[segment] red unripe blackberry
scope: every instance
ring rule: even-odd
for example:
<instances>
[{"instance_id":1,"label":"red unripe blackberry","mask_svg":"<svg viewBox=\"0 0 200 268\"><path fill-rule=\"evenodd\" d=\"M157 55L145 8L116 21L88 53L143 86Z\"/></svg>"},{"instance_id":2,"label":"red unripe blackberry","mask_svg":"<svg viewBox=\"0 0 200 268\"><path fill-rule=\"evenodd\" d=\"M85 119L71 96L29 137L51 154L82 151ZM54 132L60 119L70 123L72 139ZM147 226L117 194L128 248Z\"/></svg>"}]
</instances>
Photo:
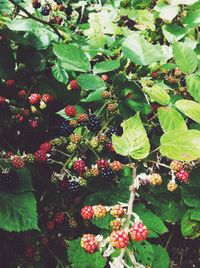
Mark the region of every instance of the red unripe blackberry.
<instances>
[{"instance_id":1,"label":"red unripe blackberry","mask_svg":"<svg viewBox=\"0 0 200 268\"><path fill-rule=\"evenodd\" d=\"M106 206L100 205L96 205L98 206L94 206L93 209L95 217L100 218L102 218L106 216L107 211L105 207Z\"/></svg>"},{"instance_id":2,"label":"red unripe blackberry","mask_svg":"<svg viewBox=\"0 0 200 268\"><path fill-rule=\"evenodd\" d=\"M41 95L37 93L33 93L28 97L30 98L28 98L31 105L35 105L39 103L41 99Z\"/></svg>"},{"instance_id":3,"label":"red unripe blackberry","mask_svg":"<svg viewBox=\"0 0 200 268\"><path fill-rule=\"evenodd\" d=\"M177 174L176 172L176 177L180 180L184 182L188 181L189 175L189 173L182 169L183 170L180 170Z\"/></svg>"},{"instance_id":4,"label":"red unripe blackberry","mask_svg":"<svg viewBox=\"0 0 200 268\"><path fill-rule=\"evenodd\" d=\"M127 99L131 99L133 96L133 94L131 92L127 94L126 97Z\"/></svg>"},{"instance_id":5,"label":"red unripe blackberry","mask_svg":"<svg viewBox=\"0 0 200 268\"><path fill-rule=\"evenodd\" d=\"M76 80L74 80L76 79L72 80L69 82L68 89L71 90L78 90L79 88L79 86Z\"/></svg>"},{"instance_id":6,"label":"red unripe blackberry","mask_svg":"<svg viewBox=\"0 0 200 268\"><path fill-rule=\"evenodd\" d=\"M110 80L109 79L108 75L104 74L101 76L102 80L106 81Z\"/></svg>"},{"instance_id":7,"label":"red unripe blackberry","mask_svg":"<svg viewBox=\"0 0 200 268\"><path fill-rule=\"evenodd\" d=\"M98 246L95 236L91 234L84 234L82 238L81 239L81 246L87 253L92 254L96 252L98 248Z\"/></svg>"},{"instance_id":8,"label":"red unripe blackberry","mask_svg":"<svg viewBox=\"0 0 200 268\"><path fill-rule=\"evenodd\" d=\"M101 159L97 161L97 165L99 169L104 168L108 168L109 166L109 162L108 161L104 159Z\"/></svg>"},{"instance_id":9,"label":"red unripe blackberry","mask_svg":"<svg viewBox=\"0 0 200 268\"><path fill-rule=\"evenodd\" d=\"M14 153L10 151L8 151L7 153L6 151L5 158L9 158L14 155Z\"/></svg>"},{"instance_id":10,"label":"red unripe blackberry","mask_svg":"<svg viewBox=\"0 0 200 268\"><path fill-rule=\"evenodd\" d=\"M60 223L64 222L65 218L65 214L62 212L57 212L54 217L54 222L57 224L62 224Z\"/></svg>"},{"instance_id":11,"label":"red unripe blackberry","mask_svg":"<svg viewBox=\"0 0 200 268\"><path fill-rule=\"evenodd\" d=\"M180 161L174 160L170 163L170 168L171 166L172 170L177 171L179 171L183 169L183 165Z\"/></svg>"},{"instance_id":12,"label":"red unripe blackberry","mask_svg":"<svg viewBox=\"0 0 200 268\"><path fill-rule=\"evenodd\" d=\"M23 122L24 120L24 116L20 114L16 114L16 116L15 117L17 122Z\"/></svg>"},{"instance_id":13,"label":"red unripe blackberry","mask_svg":"<svg viewBox=\"0 0 200 268\"><path fill-rule=\"evenodd\" d=\"M33 8L37 9L41 7L41 2L40 4L39 0L32 0L32 4Z\"/></svg>"},{"instance_id":14,"label":"red unripe blackberry","mask_svg":"<svg viewBox=\"0 0 200 268\"><path fill-rule=\"evenodd\" d=\"M24 89L20 90L18 93L18 96L23 99L25 98L27 94L26 90L22 90Z\"/></svg>"},{"instance_id":15,"label":"red unripe blackberry","mask_svg":"<svg viewBox=\"0 0 200 268\"><path fill-rule=\"evenodd\" d=\"M25 164L23 160L20 156L14 156L11 161L12 166L18 169L22 168L26 165Z\"/></svg>"},{"instance_id":16,"label":"red unripe blackberry","mask_svg":"<svg viewBox=\"0 0 200 268\"><path fill-rule=\"evenodd\" d=\"M84 220L88 220L92 218L94 214L94 211L92 206L86 206L82 208L81 211L81 216L82 216Z\"/></svg>"},{"instance_id":17,"label":"red unripe blackberry","mask_svg":"<svg viewBox=\"0 0 200 268\"><path fill-rule=\"evenodd\" d=\"M30 258L34 257L35 253L35 249L33 245L27 245L25 249L25 253L26 257Z\"/></svg>"},{"instance_id":18,"label":"red unripe blackberry","mask_svg":"<svg viewBox=\"0 0 200 268\"><path fill-rule=\"evenodd\" d=\"M156 71L152 72L151 77L153 78L157 78L158 74L158 73L159 72Z\"/></svg>"},{"instance_id":19,"label":"red unripe blackberry","mask_svg":"<svg viewBox=\"0 0 200 268\"><path fill-rule=\"evenodd\" d=\"M45 142L41 144L39 148L39 150L41 150L45 152L46 153L50 152L52 148L52 144L48 142Z\"/></svg>"},{"instance_id":20,"label":"red unripe blackberry","mask_svg":"<svg viewBox=\"0 0 200 268\"><path fill-rule=\"evenodd\" d=\"M29 123L32 128L34 128L38 127L39 123L40 122L36 119L32 119L28 121L30 122Z\"/></svg>"},{"instance_id":21,"label":"red unripe blackberry","mask_svg":"<svg viewBox=\"0 0 200 268\"><path fill-rule=\"evenodd\" d=\"M117 171L117 172L121 170L123 166L121 162L120 164L120 162L116 160L117 161L113 161L111 164L111 167L113 171Z\"/></svg>"},{"instance_id":22,"label":"red unripe blackberry","mask_svg":"<svg viewBox=\"0 0 200 268\"><path fill-rule=\"evenodd\" d=\"M148 236L149 232L146 226L142 223L137 223L133 225L130 229L130 235L133 240L139 242L137 241L141 241L146 240L147 236Z\"/></svg>"},{"instance_id":23,"label":"red unripe blackberry","mask_svg":"<svg viewBox=\"0 0 200 268\"><path fill-rule=\"evenodd\" d=\"M49 94L43 94L42 96L42 100L46 103L53 101L54 97Z\"/></svg>"},{"instance_id":24,"label":"red unripe blackberry","mask_svg":"<svg viewBox=\"0 0 200 268\"><path fill-rule=\"evenodd\" d=\"M34 153L36 163L37 162L42 163L46 162L48 158L47 157L46 152L42 150L39 150Z\"/></svg>"},{"instance_id":25,"label":"red unripe blackberry","mask_svg":"<svg viewBox=\"0 0 200 268\"><path fill-rule=\"evenodd\" d=\"M14 80L7 80L6 82L5 80L5 85L9 88L13 88L16 84Z\"/></svg>"},{"instance_id":26,"label":"red unripe blackberry","mask_svg":"<svg viewBox=\"0 0 200 268\"><path fill-rule=\"evenodd\" d=\"M76 160L73 164L73 169L80 175L78 176L82 176L84 174L85 170L85 164L84 160L80 159Z\"/></svg>"},{"instance_id":27,"label":"red unripe blackberry","mask_svg":"<svg viewBox=\"0 0 200 268\"><path fill-rule=\"evenodd\" d=\"M124 215L124 210L122 206L120 205L117 205L113 206L110 212L111 215L117 218L118 218Z\"/></svg>"},{"instance_id":28,"label":"red unripe blackberry","mask_svg":"<svg viewBox=\"0 0 200 268\"><path fill-rule=\"evenodd\" d=\"M110 243L111 243L113 247L120 249L121 248L125 248L127 246L129 241L129 237L127 233L122 229L119 230L115 231L114 231L111 233L110 238Z\"/></svg>"},{"instance_id":29,"label":"red unripe blackberry","mask_svg":"<svg viewBox=\"0 0 200 268\"><path fill-rule=\"evenodd\" d=\"M54 221L50 220L48 222L47 220L46 227L47 225L47 230L50 231L52 231L54 229L55 225Z\"/></svg>"},{"instance_id":30,"label":"red unripe blackberry","mask_svg":"<svg viewBox=\"0 0 200 268\"><path fill-rule=\"evenodd\" d=\"M6 103L6 98L1 96L0 97L0 104L2 104Z\"/></svg>"},{"instance_id":31,"label":"red unripe blackberry","mask_svg":"<svg viewBox=\"0 0 200 268\"><path fill-rule=\"evenodd\" d=\"M73 106L69 105L67 106L66 106L65 110L65 114L70 117L74 117L76 114L76 108Z\"/></svg>"},{"instance_id":32,"label":"red unripe blackberry","mask_svg":"<svg viewBox=\"0 0 200 268\"><path fill-rule=\"evenodd\" d=\"M115 150L112 144L112 141L108 141L106 144L106 148L111 152L115 152Z\"/></svg>"},{"instance_id":33,"label":"red unripe blackberry","mask_svg":"<svg viewBox=\"0 0 200 268\"><path fill-rule=\"evenodd\" d=\"M61 25L63 21L63 19L61 17L57 16L56 15L53 21L55 23L59 25Z\"/></svg>"},{"instance_id":34,"label":"red unripe blackberry","mask_svg":"<svg viewBox=\"0 0 200 268\"><path fill-rule=\"evenodd\" d=\"M26 117L30 115L30 113L29 109L24 109L24 111L23 109L21 113Z\"/></svg>"}]
</instances>

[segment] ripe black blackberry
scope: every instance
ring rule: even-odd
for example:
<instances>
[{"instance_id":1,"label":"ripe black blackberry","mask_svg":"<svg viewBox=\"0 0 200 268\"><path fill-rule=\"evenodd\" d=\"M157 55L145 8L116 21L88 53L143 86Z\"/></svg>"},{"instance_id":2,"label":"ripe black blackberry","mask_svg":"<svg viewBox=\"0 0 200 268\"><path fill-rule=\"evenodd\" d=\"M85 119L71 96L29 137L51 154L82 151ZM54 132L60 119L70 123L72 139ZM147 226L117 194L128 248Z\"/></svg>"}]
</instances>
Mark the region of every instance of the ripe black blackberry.
<instances>
[{"instance_id":1,"label":"ripe black blackberry","mask_svg":"<svg viewBox=\"0 0 200 268\"><path fill-rule=\"evenodd\" d=\"M73 127L68 123L71 122L67 120L65 121L60 125L59 130L60 134L64 136L70 136L68 135L72 134L73 130Z\"/></svg>"},{"instance_id":2,"label":"ripe black blackberry","mask_svg":"<svg viewBox=\"0 0 200 268\"><path fill-rule=\"evenodd\" d=\"M99 118L95 115L94 114L90 114L89 116L89 120L87 126L90 131L95 132L99 131L101 126L101 122Z\"/></svg>"},{"instance_id":3,"label":"ripe black blackberry","mask_svg":"<svg viewBox=\"0 0 200 268\"><path fill-rule=\"evenodd\" d=\"M180 79L180 85L183 87L187 86L186 85L186 81L184 76L181 76Z\"/></svg>"},{"instance_id":4,"label":"ripe black blackberry","mask_svg":"<svg viewBox=\"0 0 200 268\"><path fill-rule=\"evenodd\" d=\"M49 5L45 5L47 6L43 6L41 10L41 14L44 16L48 16L50 12L50 8L51 9Z\"/></svg>"},{"instance_id":5,"label":"ripe black blackberry","mask_svg":"<svg viewBox=\"0 0 200 268\"><path fill-rule=\"evenodd\" d=\"M0 181L1 185L9 190L14 190L18 188L19 184L19 178L18 174L14 171L10 171L7 173L1 173L0 177Z\"/></svg>"},{"instance_id":6,"label":"ripe black blackberry","mask_svg":"<svg viewBox=\"0 0 200 268\"><path fill-rule=\"evenodd\" d=\"M106 136L111 139L113 134L118 135L118 131L116 127L110 127L106 133Z\"/></svg>"},{"instance_id":7,"label":"ripe black blackberry","mask_svg":"<svg viewBox=\"0 0 200 268\"><path fill-rule=\"evenodd\" d=\"M109 181L113 180L114 175L112 170L109 166L109 168L102 168L100 169L100 173L99 174L101 179Z\"/></svg>"},{"instance_id":8,"label":"ripe black blackberry","mask_svg":"<svg viewBox=\"0 0 200 268\"><path fill-rule=\"evenodd\" d=\"M81 188L80 184L78 182L74 181L68 181L68 188L71 193L75 193L79 192L79 191Z\"/></svg>"},{"instance_id":9,"label":"ripe black blackberry","mask_svg":"<svg viewBox=\"0 0 200 268\"><path fill-rule=\"evenodd\" d=\"M33 8L37 9L41 7L41 3L37 0L32 0L32 4Z\"/></svg>"}]
</instances>

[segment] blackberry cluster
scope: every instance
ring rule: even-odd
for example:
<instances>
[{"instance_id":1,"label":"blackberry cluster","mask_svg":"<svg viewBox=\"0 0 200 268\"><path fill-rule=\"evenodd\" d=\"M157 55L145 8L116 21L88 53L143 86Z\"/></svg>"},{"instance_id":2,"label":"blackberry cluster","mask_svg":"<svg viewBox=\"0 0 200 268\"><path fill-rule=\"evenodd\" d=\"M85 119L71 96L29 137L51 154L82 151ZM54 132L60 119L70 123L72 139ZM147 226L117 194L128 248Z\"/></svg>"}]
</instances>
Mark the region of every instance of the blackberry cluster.
<instances>
[{"instance_id":1,"label":"blackberry cluster","mask_svg":"<svg viewBox=\"0 0 200 268\"><path fill-rule=\"evenodd\" d=\"M81 187L79 183L75 181L68 181L68 188L71 193L77 193L79 191Z\"/></svg>"},{"instance_id":2,"label":"blackberry cluster","mask_svg":"<svg viewBox=\"0 0 200 268\"><path fill-rule=\"evenodd\" d=\"M44 16L48 16L50 12L50 8L47 4L46 6L43 6L41 10L41 14Z\"/></svg>"},{"instance_id":3,"label":"blackberry cluster","mask_svg":"<svg viewBox=\"0 0 200 268\"><path fill-rule=\"evenodd\" d=\"M89 120L87 126L89 130L95 132L99 131L101 126L101 122L99 118L95 115L94 114L90 114L89 116Z\"/></svg>"},{"instance_id":4,"label":"blackberry cluster","mask_svg":"<svg viewBox=\"0 0 200 268\"><path fill-rule=\"evenodd\" d=\"M118 135L119 135L118 130L116 127L110 127L106 133L106 136L110 139L111 139L113 134Z\"/></svg>"},{"instance_id":5,"label":"blackberry cluster","mask_svg":"<svg viewBox=\"0 0 200 268\"><path fill-rule=\"evenodd\" d=\"M180 85L183 87L187 86L186 85L186 81L184 76L181 76L180 79Z\"/></svg>"},{"instance_id":6,"label":"blackberry cluster","mask_svg":"<svg viewBox=\"0 0 200 268\"><path fill-rule=\"evenodd\" d=\"M68 135L72 134L73 130L73 128L69 123L71 122L67 120L63 122L59 128L59 131L61 135L66 136L70 136Z\"/></svg>"},{"instance_id":7,"label":"blackberry cluster","mask_svg":"<svg viewBox=\"0 0 200 268\"><path fill-rule=\"evenodd\" d=\"M101 167L100 172L99 175L100 173L100 178L104 180L110 181L113 180L114 175L112 170L109 166L109 168L102 168Z\"/></svg>"},{"instance_id":8,"label":"blackberry cluster","mask_svg":"<svg viewBox=\"0 0 200 268\"><path fill-rule=\"evenodd\" d=\"M19 184L19 178L18 174L14 171L10 171L7 173L1 173L0 178L1 185L10 190L16 190L14 189L18 188Z\"/></svg>"}]
</instances>

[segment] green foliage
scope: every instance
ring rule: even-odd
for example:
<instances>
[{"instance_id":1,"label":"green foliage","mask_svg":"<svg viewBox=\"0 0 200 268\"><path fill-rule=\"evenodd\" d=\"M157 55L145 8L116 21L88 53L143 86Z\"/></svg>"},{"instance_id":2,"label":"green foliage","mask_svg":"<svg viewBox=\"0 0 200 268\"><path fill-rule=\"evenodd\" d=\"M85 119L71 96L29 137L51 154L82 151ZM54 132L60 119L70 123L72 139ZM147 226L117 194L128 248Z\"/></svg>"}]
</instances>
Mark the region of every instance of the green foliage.
<instances>
[{"instance_id":1,"label":"green foliage","mask_svg":"<svg viewBox=\"0 0 200 268\"><path fill-rule=\"evenodd\" d=\"M150 243L146 241L141 241L143 242L133 242L133 248L138 261L142 263L142 264L146 266L147 265L151 265L153 261L154 257L154 251L153 247Z\"/></svg>"},{"instance_id":2,"label":"green foliage","mask_svg":"<svg viewBox=\"0 0 200 268\"><path fill-rule=\"evenodd\" d=\"M186 35L187 31L188 30L175 24L166 24L168 25L163 25L162 28L163 33L166 38L168 42L172 43L176 42L180 40Z\"/></svg>"},{"instance_id":3,"label":"green foliage","mask_svg":"<svg viewBox=\"0 0 200 268\"><path fill-rule=\"evenodd\" d=\"M198 123L200 123L200 116L199 118L200 110L200 104L195 102L196 101L186 100L180 100L175 103L176 108L178 109L187 116L189 117Z\"/></svg>"},{"instance_id":4,"label":"green foliage","mask_svg":"<svg viewBox=\"0 0 200 268\"><path fill-rule=\"evenodd\" d=\"M170 97L164 88L158 84L154 84L152 87L144 86L143 89L144 87L144 92L148 94L153 100L162 105L166 105L169 104L170 98Z\"/></svg>"},{"instance_id":5,"label":"green foliage","mask_svg":"<svg viewBox=\"0 0 200 268\"><path fill-rule=\"evenodd\" d=\"M186 77L187 85L187 89L188 91L195 100L200 103L200 94L199 90L200 84L200 76L193 74L194 75L190 75Z\"/></svg>"},{"instance_id":6,"label":"green foliage","mask_svg":"<svg viewBox=\"0 0 200 268\"><path fill-rule=\"evenodd\" d=\"M95 75L89 74L81 74L77 79L77 81L80 87L82 87L84 90L91 91L89 90L93 91L106 89L106 87L107 87L105 83L102 79Z\"/></svg>"},{"instance_id":7,"label":"green foliage","mask_svg":"<svg viewBox=\"0 0 200 268\"><path fill-rule=\"evenodd\" d=\"M199 211L191 209L188 209L184 215L181 222L181 231L183 235L183 236L188 237L192 239L198 238L200 235L199 231L200 227L200 218ZM194 217L194 215L199 217ZM198 212L198 216L197 214Z\"/></svg>"},{"instance_id":8,"label":"green foliage","mask_svg":"<svg viewBox=\"0 0 200 268\"><path fill-rule=\"evenodd\" d=\"M121 125L123 128L123 135L120 137L115 136L117 135L113 135L112 139L114 148L115 148L116 152L124 156L130 156L135 159L140 159L144 158L148 155L150 148L149 141L147 137L146 133L139 115L139 113L138 112L135 116L123 122Z\"/></svg>"},{"instance_id":9,"label":"green foliage","mask_svg":"<svg viewBox=\"0 0 200 268\"><path fill-rule=\"evenodd\" d=\"M159 245L153 245L154 253L154 257L152 267L155 268L160 268L162 265L162 268L169 268L170 264L170 259L166 249Z\"/></svg>"},{"instance_id":10,"label":"green foliage","mask_svg":"<svg viewBox=\"0 0 200 268\"><path fill-rule=\"evenodd\" d=\"M81 266L83 268L101 268L105 267L106 261L102 256L100 252L96 252L95 254L87 254L80 246L80 239L78 239L71 241L67 241L68 248L67 253L69 260L70 263L72 268L79 268L81 264Z\"/></svg>"},{"instance_id":11,"label":"green foliage","mask_svg":"<svg viewBox=\"0 0 200 268\"><path fill-rule=\"evenodd\" d=\"M97 63L95 65L93 69L93 73L96 74L109 72L117 69L120 67L120 61L118 60L115 60L111 61L105 61Z\"/></svg>"},{"instance_id":12,"label":"green foliage","mask_svg":"<svg viewBox=\"0 0 200 268\"><path fill-rule=\"evenodd\" d=\"M60 63L55 63L55 66L52 67L52 73L55 79L64 84L68 84L67 83L69 79L68 74L59 64Z\"/></svg>"}]
</instances>

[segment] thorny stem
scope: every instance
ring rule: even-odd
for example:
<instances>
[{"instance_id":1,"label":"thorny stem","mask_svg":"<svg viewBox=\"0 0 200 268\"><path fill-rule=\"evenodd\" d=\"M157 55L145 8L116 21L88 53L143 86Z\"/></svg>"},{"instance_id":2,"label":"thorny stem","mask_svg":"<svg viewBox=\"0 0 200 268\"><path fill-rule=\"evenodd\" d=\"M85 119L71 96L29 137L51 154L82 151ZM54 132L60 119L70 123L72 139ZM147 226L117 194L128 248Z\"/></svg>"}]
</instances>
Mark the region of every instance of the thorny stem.
<instances>
[{"instance_id":1,"label":"thorny stem","mask_svg":"<svg viewBox=\"0 0 200 268\"><path fill-rule=\"evenodd\" d=\"M7 0L20 10L24 12L28 17L41 23L49 26L59 38L64 39L64 38L53 24L50 24L52 23L41 19L34 16L30 13L24 8L22 6L15 2L15 0Z\"/></svg>"}]
</instances>

